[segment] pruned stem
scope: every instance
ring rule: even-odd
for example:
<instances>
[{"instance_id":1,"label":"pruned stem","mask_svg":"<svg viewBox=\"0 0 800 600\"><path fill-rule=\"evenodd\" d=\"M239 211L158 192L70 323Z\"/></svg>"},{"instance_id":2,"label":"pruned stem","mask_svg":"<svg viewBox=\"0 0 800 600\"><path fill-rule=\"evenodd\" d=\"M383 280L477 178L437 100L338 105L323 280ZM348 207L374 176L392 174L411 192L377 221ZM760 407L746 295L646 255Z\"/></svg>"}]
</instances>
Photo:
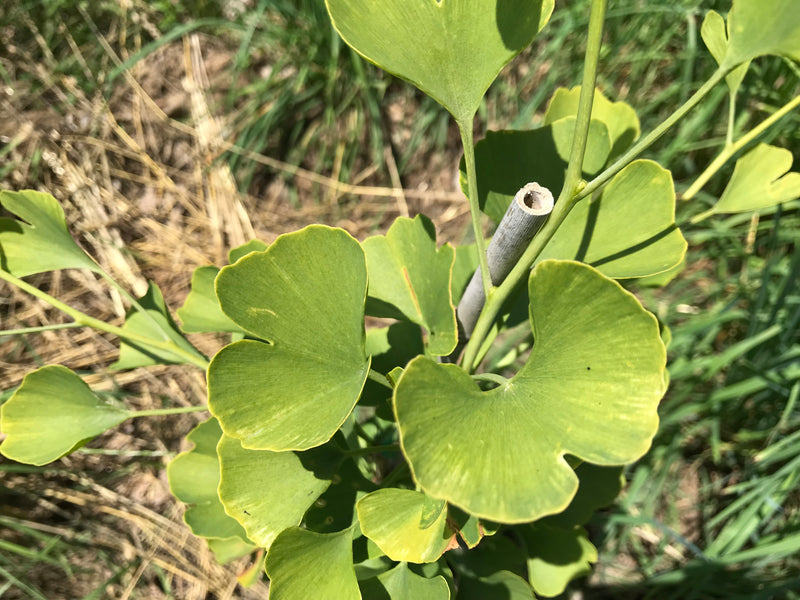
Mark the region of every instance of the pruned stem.
<instances>
[{"instance_id":1,"label":"pruned stem","mask_svg":"<svg viewBox=\"0 0 800 600\"><path fill-rule=\"evenodd\" d=\"M503 282L551 213L554 205L552 192L536 183L528 183L519 190L510 204L487 249L487 264L492 285L498 286ZM462 348L470 337L486 300L483 289L481 267L477 268L456 310L460 328L460 343Z\"/></svg>"}]
</instances>

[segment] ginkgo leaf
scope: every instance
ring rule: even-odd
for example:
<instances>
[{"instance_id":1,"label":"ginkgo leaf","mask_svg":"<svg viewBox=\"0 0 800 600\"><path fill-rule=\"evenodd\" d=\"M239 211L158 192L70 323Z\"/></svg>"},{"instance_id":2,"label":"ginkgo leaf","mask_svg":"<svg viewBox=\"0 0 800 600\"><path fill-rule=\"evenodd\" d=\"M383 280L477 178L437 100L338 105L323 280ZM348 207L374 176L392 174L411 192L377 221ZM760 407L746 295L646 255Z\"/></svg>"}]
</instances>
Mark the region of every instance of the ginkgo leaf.
<instances>
[{"instance_id":1,"label":"ginkgo leaf","mask_svg":"<svg viewBox=\"0 0 800 600\"><path fill-rule=\"evenodd\" d=\"M656 319L639 304L635 297L591 267L572 261L544 261L533 270L529 281L530 317L535 343L526 365L506 384L484 392L462 368L418 357L407 366L394 391L394 406L403 450L418 486L428 495L446 500L472 514L502 523L528 522L565 509L578 488L578 479L563 457L567 453L598 465L619 465L634 461L647 451L658 426L657 405L665 390L664 379L666 356Z\"/></svg>"},{"instance_id":2,"label":"ginkgo leaf","mask_svg":"<svg viewBox=\"0 0 800 600\"><path fill-rule=\"evenodd\" d=\"M256 547L247 538L245 531L239 522L227 514L219 497L218 490L220 479L220 465L216 447L223 433L216 419L210 418L194 428L185 438L195 446L191 450L181 453L168 464L167 473L170 490L177 499L189 505L184 514L184 520L196 536L221 539L236 538L245 543L247 553Z\"/></svg>"},{"instance_id":3,"label":"ginkgo leaf","mask_svg":"<svg viewBox=\"0 0 800 600\"><path fill-rule=\"evenodd\" d=\"M451 286L451 273L455 257L453 248L448 243L437 249L433 224L425 217L419 215L413 219L398 217L385 235L379 235L368 238L362 243L366 256L369 275L368 299L390 305L398 310L401 316L425 328L428 332L427 347L430 353L436 355L447 355L454 349L457 341L457 326L455 312L449 293Z\"/></svg>"},{"instance_id":4,"label":"ginkgo leaf","mask_svg":"<svg viewBox=\"0 0 800 600\"><path fill-rule=\"evenodd\" d=\"M245 448L272 450L303 450L323 444L339 429L357 402L369 370L364 344L364 307L367 285L365 258L360 244L344 231L321 226L310 226L300 231L280 236L265 252L253 252L221 270L216 279L216 291L223 312L242 329L260 340L243 340L225 347L212 359L208 375L209 407L226 434L240 440Z\"/></svg>"},{"instance_id":5,"label":"ginkgo leaf","mask_svg":"<svg viewBox=\"0 0 800 600\"><path fill-rule=\"evenodd\" d=\"M388 488L373 492L363 497L357 504L358 516L363 534L374 541L389 558L396 561L420 563L427 562L435 562L450 545L453 538L453 532L447 524L447 511L443 502L438 502L439 510L433 512L429 523L422 523L427 499L425 494L411 490Z\"/></svg>"},{"instance_id":6,"label":"ginkgo leaf","mask_svg":"<svg viewBox=\"0 0 800 600\"><path fill-rule=\"evenodd\" d=\"M205 360L203 356L180 332L168 310L161 291L155 283L149 282L148 290L145 295L138 299L145 312L133 308L129 311L123 326L124 330L153 340L171 342L181 349L201 360ZM118 360L109 366L113 369L129 369L158 364L182 364L188 362L185 356L166 350L142 344L123 338L120 344L120 352Z\"/></svg>"},{"instance_id":7,"label":"ginkgo leaf","mask_svg":"<svg viewBox=\"0 0 800 600\"><path fill-rule=\"evenodd\" d=\"M72 452L100 434L133 416L131 412L111 405L98 398L80 377L69 369L59 365L49 365L28 373L20 386L0 408L0 430L7 436L0 446L0 452L6 457L19 462L36 465L44 465Z\"/></svg>"},{"instance_id":8,"label":"ginkgo leaf","mask_svg":"<svg viewBox=\"0 0 800 600\"><path fill-rule=\"evenodd\" d=\"M223 435L217 446L220 468L219 498L226 512L243 526L248 538L260 547L269 548L275 538L287 528L299 525L306 511L329 486L335 472L335 460L340 456L326 447L319 448L303 453L244 449L236 439Z\"/></svg>"},{"instance_id":9,"label":"ginkgo leaf","mask_svg":"<svg viewBox=\"0 0 800 600\"><path fill-rule=\"evenodd\" d=\"M325 0L334 26L346 43L367 59L389 72L408 80L440 103L460 122L470 122L488 88L503 67L529 44L547 22L554 7L554 0Z\"/></svg>"},{"instance_id":10,"label":"ginkgo leaf","mask_svg":"<svg viewBox=\"0 0 800 600\"><path fill-rule=\"evenodd\" d=\"M725 21L722 16L712 10L708 12L703 22L701 29L701 36L706 45L718 64L722 64L725 59L728 47L728 41ZM741 64L730 72L726 77L726 82L731 94L736 94L746 74L750 64L751 60L746 60Z\"/></svg>"},{"instance_id":11,"label":"ginkgo leaf","mask_svg":"<svg viewBox=\"0 0 800 600\"><path fill-rule=\"evenodd\" d=\"M353 567L352 530L346 529L340 532L328 534L320 534L296 527L285 530L275 539L267 555L266 570L270 578L270 600L308 600L313 598L337 600L362 600Z\"/></svg>"},{"instance_id":12,"label":"ginkgo leaf","mask_svg":"<svg viewBox=\"0 0 800 600\"><path fill-rule=\"evenodd\" d=\"M0 218L0 268L18 277L54 270L74 268L83 268L101 273L100 268L76 243L67 229L64 211L52 195L31 190L19 192L0 191L0 205L7 210L21 219Z\"/></svg>"},{"instance_id":13,"label":"ginkgo leaf","mask_svg":"<svg viewBox=\"0 0 800 600\"><path fill-rule=\"evenodd\" d=\"M591 118L603 122L606 126L612 147L608 159L612 160L626 150L640 136L640 127L639 120L633 107L623 101L611 102L599 89L595 89ZM581 85L568 89L563 87L556 89L548 105L543 121L546 126L564 118L577 116Z\"/></svg>"},{"instance_id":14,"label":"ginkgo leaf","mask_svg":"<svg viewBox=\"0 0 800 600\"><path fill-rule=\"evenodd\" d=\"M774 206L800 197L800 173L790 171L793 161L792 152L787 149L776 147L761 143L737 160L734 170L730 180L718 202L702 216L718 213L732 213L753 211Z\"/></svg>"}]
</instances>

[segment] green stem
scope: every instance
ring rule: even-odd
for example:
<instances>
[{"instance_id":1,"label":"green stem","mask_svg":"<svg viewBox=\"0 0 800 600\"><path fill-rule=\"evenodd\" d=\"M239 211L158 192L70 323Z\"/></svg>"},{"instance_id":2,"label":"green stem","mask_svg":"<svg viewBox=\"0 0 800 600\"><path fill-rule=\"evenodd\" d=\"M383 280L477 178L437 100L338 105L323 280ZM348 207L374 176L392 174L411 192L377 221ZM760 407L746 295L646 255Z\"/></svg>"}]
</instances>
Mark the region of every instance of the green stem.
<instances>
[{"instance_id":1,"label":"green stem","mask_svg":"<svg viewBox=\"0 0 800 600\"><path fill-rule=\"evenodd\" d=\"M473 374L472 377L473 380L482 381L486 381L495 383L501 386L506 385L510 381L506 378L498 374L487 372L488 373Z\"/></svg>"},{"instance_id":2,"label":"green stem","mask_svg":"<svg viewBox=\"0 0 800 600\"><path fill-rule=\"evenodd\" d=\"M397 444L389 444L385 445L369 446L363 448L359 448L347 450L343 450L342 454L348 457L369 455L384 452L391 452L400 451L400 446Z\"/></svg>"},{"instance_id":3,"label":"green stem","mask_svg":"<svg viewBox=\"0 0 800 600\"><path fill-rule=\"evenodd\" d=\"M592 0L587 45L579 106L568 167L563 188L548 220L532 241L520 259L500 286L494 289L491 295L487 295L486 303L464 352L462 363L464 369L471 373L476 367L483 341L488 334L502 306L517 286L527 275L536 258L552 237L579 198L587 195L579 188L591 114L607 0Z\"/></svg>"},{"instance_id":4,"label":"green stem","mask_svg":"<svg viewBox=\"0 0 800 600\"><path fill-rule=\"evenodd\" d=\"M37 333L45 331L59 330L66 329L83 327L85 326L79 323L71 322L73 323L54 324L50 325L4 330L0 331L0 336L13 335L18 335L32 333Z\"/></svg>"},{"instance_id":5,"label":"green stem","mask_svg":"<svg viewBox=\"0 0 800 600\"><path fill-rule=\"evenodd\" d=\"M719 68L703 86L669 117L632 147L620 158L586 185L575 198L576 201L588 196L600 188L637 157L642 152L662 136L704 98L716 84L724 78L729 69Z\"/></svg>"},{"instance_id":6,"label":"green stem","mask_svg":"<svg viewBox=\"0 0 800 600\"><path fill-rule=\"evenodd\" d=\"M112 287L118 291L136 310L136 311L141 313L154 327L165 335L164 339L167 340L168 338L166 333L158 322L154 318L141 304L138 300L98 265L99 269L96 271L101 277L105 281Z\"/></svg>"},{"instance_id":7,"label":"green stem","mask_svg":"<svg viewBox=\"0 0 800 600\"><path fill-rule=\"evenodd\" d=\"M73 318L76 324L87 326L115 335L128 341L167 351L204 370L208 368L208 360L189 352L170 341L155 340L109 324L101 320L93 318L77 310L22 280L1 269L0 270L0 277L31 295L42 300Z\"/></svg>"},{"instance_id":8,"label":"green stem","mask_svg":"<svg viewBox=\"0 0 800 600\"><path fill-rule=\"evenodd\" d=\"M460 119L456 119L459 129L463 148L468 182L470 210L478 260L481 271L481 279L485 298L489 298L492 288L488 266L483 229L481 222L482 213L480 209L478 196L474 146L472 127L472 117L467 124Z\"/></svg>"},{"instance_id":9,"label":"green stem","mask_svg":"<svg viewBox=\"0 0 800 600\"><path fill-rule=\"evenodd\" d=\"M727 145L683 194L681 199L686 200L692 199L721 167L734 155L789 112L800 105L800 95L798 95L736 141Z\"/></svg>"},{"instance_id":10,"label":"green stem","mask_svg":"<svg viewBox=\"0 0 800 600\"><path fill-rule=\"evenodd\" d=\"M129 411L130 418L144 417L168 415L182 414L187 413L208 411L208 406L193 406L191 407L181 407L158 409L154 409L138 411Z\"/></svg>"}]
</instances>

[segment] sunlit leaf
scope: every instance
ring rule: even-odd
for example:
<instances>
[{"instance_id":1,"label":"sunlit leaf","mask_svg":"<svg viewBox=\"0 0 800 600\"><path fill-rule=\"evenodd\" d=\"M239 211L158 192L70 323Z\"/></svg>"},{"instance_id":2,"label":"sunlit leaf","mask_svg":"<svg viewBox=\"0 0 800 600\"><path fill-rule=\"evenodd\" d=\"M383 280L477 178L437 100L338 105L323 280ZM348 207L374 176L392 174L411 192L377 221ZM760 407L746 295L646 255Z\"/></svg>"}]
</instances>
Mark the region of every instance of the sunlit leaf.
<instances>
[{"instance_id":1,"label":"sunlit leaf","mask_svg":"<svg viewBox=\"0 0 800 600\"><path fill-rule=\"evenodd\" d=\"M665 352L656 319L639 304L635 297L590 267L571 261L546 261L536 266L529 279L530 313L535 343L527 364L506 384L485 392L460 368L418 356L405 370L395 390L394 403L403 448L417 483L428 495L445 499L474 515L503 523L525 522L562 511L571 502L579 481L563 457L567 453L598 465L619 465L634 461L647 452L658 423L656 408L664 391Z\"/></svg>"},{"instance_id":2,"label":"sunlit leaf","mask_svg":"<svg viewBox=\"0 0 800 600\"><path fill-rule=\"evenodd\" d=\"M352 529L347 529L337 533L321 534L302 529L297 526L286 530L274 541L267 555L266 569L270 579L270 600L308 600L313 598L337 600L362 600L353 568Z\"/></svg>"},{"instance_id":3,"label":"sunlit leaf","mask_svg":"<svg viewBox=\"0 0 800 600\"><path fill-rule=\"evenodd\" d=\"M628 103L621 101L613 102L604 96L601 91L595 88L591 118L600 121L606 125L612 147L608 159L612 159L624 152L640 135L640 125L635 110ZM568 89L563 87L556 89L551 99L544 117L544 124L548 125L564 118L577 116L581 85Z\"/></svg>"},{"instance_id":4,"label":"sunlit leaf","mask_svg":"<svg viewBox=\"0 0 800 600\"><path fill-rule=\"evenodd\" d=\"M670 172L650 160L636 160L620 171L603 190L600 196L584 200L575 206L540 255L539 259L573 259L590 264L609 277L620 278L641 277L665 271L675 266L683 259L688 245L675 223L675 194Z\"/></svg>"},{"instance_id":5,"label":"sunlit leaf","mask_svg":"<svg viewBox=\"0 0 800 600\"><path fill-rule=\"evenodd\" d=\"M214 287L214 281L220 269L211 265L196 268L191 279L191 289L183 305L176 312L182 323L181 329L187 333L200 332L242 332L240 328L222 312L217 299Z\"/></svg>"},{"instance_id":6,"label":"sunlit leaf","mask_svg":"<svg viewBox=\"0 0 800 600\"><path fill-rule=\"evenodd\" d=\"M426 504L426 495L420 492L391 488L376 491L362 498L357 505L358 516L363 534L374 541L391 560L420 563L425 562L435 562L449 546L454 535L447 524L447 510L439 510L434 520L425 528L421 522Z\"/></svg>"},{"instance_id":7,"label":"sunlit leaf","mask_svg":"<svg viewBox=\"0 0 800 600\"><path fill-rule=\"evenodd\" d=\"M550 125L527 131L489 131L484 139L477 143L475 147L479 205L482 211L497 222L501 220L516 193L529 182L536 182L549 190L557 197L563 185L574 131L575 117L567 117L559 120ZM585 176L590 177L598 173L606 163L611 151L611 139L606 125L600 121L592 119L587 139L587 148L582 169ZM465 168L462 160L460 168L460 182L464 194L468 192Z\"/></svg>"},{"instance_id":8,"label":"sunlit leaf","mask_svg":"<svg viewBox=\"0 0 800 600\"><path fill-rule=\"evenodd\" d=\"M709 11L704 20L701 29L701 34L702 38L715 60L720 64L724 61L726 56L728 43L726 25L723 17L714 11ZM730 72L726 77L726 82L732 94L736 94L749 67L751 61L747 60Z\"/></svg>"},{"instance_id":9,"label":"sunlit leaf","mask_svg":"<svg viewBox=\"0 0 800 600\"><path fill-rule=\"evenodd\" d=\"M329 486L335 472L332 463L336 457L326 446L303 453L244 449L236 439L223 435L217 447L221 476L218 492L222 504L226 512L243 526L249 539L260 547L269 548L276 536L289 527L299 525L305 512Z\"/></svg>"},{"instance_id":10,"label":"sunlit leaf","mask_svg":"<svg viewBox=\"0 0 800 600\"><path fill-rule=\"evenodd\" d=\"M123 329L130 332L158 341L172 342L180 348L200 359L204 358L181 333L170 315L161 292L156 283L150 282L147 293L137 300L146 312L142 312L135 308L129 310ZM109 366L114 369L129 369L158 364L182 364L188 362L185 357L170 351L123 339L120 343L120 352L118 360Z\"/></svg>"},{"instance_id":11,"label":"sunlit leaf","mask_svg":"<svg viewBox=\"0 0 800 600\"><path fill-rule=\"evenodd\" d=\"M399 311L401 316L425 328L428 334L427 345L429 353L436 355L447 355L455 348L457 337L457 327L454 307L449 294L454 256L453 246L446 244L437 249L433 223L419 214L415 219L398 218L392 225L385 236L379 235L368 238L362 244L366 255L369 275L368 299L389 305Z\"/></svg>"},{"instance_id":12,"label":"sunlit leaf","mask_svg":"<svg viewBox=\"0 0 800 600\"><path fill-rule=\"evenodd\" d=\"M246 534L240 523L227 514L219 497L218 490L220 479L220 465L216 448L221 437L222 432L216 419L211 418L195 427L185 438L195 446L191 450L181 453L170 462L167 468L167 474L171 492L182 502L190 505L184 513L184 520L195 535L208 538L231 538L238 537L251 552L255 547L247 538Z\"/></svg>"},{"instance_id":13,"label":"sunlit leaf","mask_svg":"<svg viewBox=\"0 0 800 600\"><path fill-rule=\"evenodd\" d=\"M762 143L737 160L732 176L721 197L707 214L746 212L753 211L774 206L800 197L800 173L791 171L793 156L790 150L767 145Z\"/></svg>"},{"instance_id":14,"label":"sunlit leaf","mask_svg":"<svg viewBox=\"0 0 800 600\"><path fill-rule=\"evenodd\" d=\"M364 308L367 280L364 254L359 244L344 231L321 226L311 226L297 232L281 236L264 252L253 252L221 270L216 280L216 290L223 312L242 329L264 341L243 340L223 348L213 359L208 373L209 407L226 434L239 439L245 448L277 450L302 450L317 446L330 439L351 412L360 394L369 369L364 347Z\"/></svg>"},{"instance_id":15,"label":"sunlit leaf","mask_svg":"<svg viewBox=\"0 0 800 600\"><path fill-rule=\"evenodd\" d=\"M51 462L79 448L98 435L128 419L132 414L128 411L108 404L97 397L78 375L67 368L59 365L49 365L28 373L19 388L0 408L0 430L7 436L0 446L0 452L8 458L28 464L41 465Z\"/></svg>"},{"instance_id":16,"label":"sunlit leaf","mask_svg":"<svg viewBox=\"0 0 800 600\"><path fill-rule=\"evenodd\" d=\"M460 122L470 122L488 88L503 67L529 44L549 19L554 6L553 0L325 0L334 26L344 40L360 54L382 68L409 81L443 105Z\"/></svg>"},{"instance_id":17,"label":"sunlit leaf","mask_svg":"<svg viewBox=\"0 0 800 600\"><path fill-rule=\"evenodd\" d=\"M800 13L796 0L771 0L767 5L761 0L734 0L732 8L728 16L728 45L723 66L733 66L766 54L781 55L800 61Z\"/></svg>"},{"instance_id":18,"label":"sunlit leaf","mask_svg":"<svg viewBox=\"0 0 800 600\"><path fill-rule=\"evenodd\" d=\"M0 217L0 268L18 277L54 270L74 268L83 268L98 272L102 270L77 244L67 230L63 209L52 195L29 190L19 192L0 191L0 205L21 220Z\"/></svg>"}]
</instances>

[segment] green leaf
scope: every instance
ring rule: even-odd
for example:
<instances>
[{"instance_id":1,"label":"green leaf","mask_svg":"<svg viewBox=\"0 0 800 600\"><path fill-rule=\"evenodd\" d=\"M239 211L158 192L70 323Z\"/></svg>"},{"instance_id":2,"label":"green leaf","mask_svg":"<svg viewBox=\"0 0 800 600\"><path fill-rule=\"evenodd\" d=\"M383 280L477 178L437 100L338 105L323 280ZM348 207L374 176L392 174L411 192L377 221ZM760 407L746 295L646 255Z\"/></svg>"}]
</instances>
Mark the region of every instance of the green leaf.
<instances>
[{"instance_id":1,"label":"green leaf","mask_svg":"<svg viewBox=\"0 0 800 600\"><path fill-rule=\"evenodd\" d=\"M477 143L475 148L479 203L481 210L495 221L500 223L516 192L528 182L535 182L548 189L557 197L563 185L574 129L574 117L559 120L550 125L527 131L489 131L484 139ZM611 140L606 124L593 119L590 123L586 152L582 169L585 176L590 177L598 173L606 163L611 149ZM468 191L465 168L462 161L460 168L460 180L462 189L466 195Z\"/></svg>"},{"instance_id":2,"label":"green leaf","mask_svg":"<svg viewBox=\"0 0 800 600\"><path fill-rule=\"evenodd\" d=\"M15 393L0 408L0 430L7 436L0 446L0 452L9 459L28 464L43 465L51 462L74 451L98 435L130 418L132 413L105 403L97 397L78 375L67 368L59 365L49 365L28 373Z\"/></svg>"},{"instance_id":3,"label":"green leaf","mask_svg":"<svg viewBox=\"0 0 800 600\"><path fill-rule=\"evenodd\" d=\"M226 512L243 526L249 539L261 547L269 548L276 536L289 527L299 525L306 511L328 487L333 478L334 470L331 466L331 449L324 447L302 453L244 449L236 439L223 434L217 447L220 465L219 498Z\"/></svg>"},{"instance_id":4,"label":"green leaf","mask_svg":"<svg viewBox=\"0 0 800 600\"><path fill-rule=\"evenodd\" d=\"M364 347L364 307L367 285L365 258L360 245L344 231L321 226L311 226L297 232L281 236L264 252L255 252L222 269L216 280L216 290L223 312L245 331L270 343L251 340L240 341L223 348L212 360L208 373L209 407L226 434L239 439L246 448L276 450L302 450L317 446L329 440L351 412L362 390L369 368Z\"/></svg>"},{"instance_id":5,"label":"green leaf","mask_svg":"<svg viewBox=\"0 0 800 600\"><path fill-rule=\"evenodd\" d=\"M730 180L718 202L705 214L749 212L777 205L800 197L800 172L790 172L794 156L790 150L761 143L737 160L734 170Z\"/></svg>"},{"instance_id":6,"label":"green leaf","mask_svg":"<svg viewBox=\"0 0 800 600\"><path fill-rule=\"evenodd\" d=\"M374 578L361 582L361 595L366 600L449 600L450 592L446 580L441 575L430 579L416 574L409 569L406 563L400 563L390 570Z\"/></svg>"},{"instance_id":7,"label":"green leaf","mask_svg":"<svg viewBox=\"0 0 800 600\"><path fill-rule=\"evenodd\" d=\"M225 564L232 561L247 555L253 552L254 546L250 543L237 536L228 538L207 538L206 541L216 560L220 564ZM248 584L242 581L241 574L236 577L243 586ZM249 575L250 571L246 571L245 576Z\"/></svg>"},{"instance_id":8,"label":"green leaf","mask_svg":"<svg viewBox=\"0 0 800 600\"><path fill-rule=\"evenodd\" d=\"M353 568L352 543L352 529L330 534L320 534L296 527L292 527L281 533L273 543L267 555L266 570L270 578L270 600L308 600L313 598L337 600L362 600Z\"/></svg>"},{"instance_id":9,"label":"green leaf","mask_svg":"<svg viewBox=\"0 0 800 600\"><path fill-rule=\"evenodd\" d=\"M236 262L241 258L253 252L259 252L267 250L268 246L265 242L257 239L253 239L241 245L230 250L228 256L230 265Z\"/></svg>"},{"instance_id":10,"label":"green leaf","mask_svg":"<svg viewBox=\"0 0 800 600\"><path fill-rule=\"evenodd\" d=\"M597 509L608 506L614 501L619 494L624 483L624 477L622 473L622 467L607 467L594 465L590 463L582 463L574 470L579 479L579 487L569 506L562 512L542 519L539 523L569 529L576 525L583 525L589 521Z\"/></svg>"},{"instance_id":11,"label":"green leaf","mask_svg":"<svg viewBox=\"0 0 800 600\"><path fill-rule=\"evenodd\" d=\"M675 196L671 173L651 160L636 160L620 171L603 190L600 196L580 202L575 206L540 255L539 259L573 259L590 264L609 277L618 278L643 277L668 270L682 261L688 245L675 223Z\"/></svg>"},{"instance_id":12,"label":"green leaf","mask_svg":"<svg viewBox=\"0 0 800 600\"><path fill-rule=\"evenodd\" d=\"M704 42L715 59L718 64L722 64L725 58L727 52L728 42L725 22L722 16L712 10L706 15L701 28L701 35ZM731 71L726 77L726 83L728 86L731 94L735 95L737 92L749 67L751 61L749 59Z\"/></svg>"},{"instance_id":13,"label":"green leaf","mask_svg":"<svg viewBox=\"0 0 800 600\"><path fill-rule=\"evenodd\" d=\"M244 542L249 542L245 532L240 523L226 513L218 493L220 478L220 465L216 448L223 433L216 419L211 418L196 426L187 436L187 440L193 444L193 449L180 454L171 461L167 467L167 475L171 492L180 501L190 505L184 513L184 520L196 536L208 538L238 538ZM248 543L250 550L255 548L252 543Z\"/></svg>"},{"instance_id":14,"label":"green leaf","mask_svg":"<svg viewBox=\"0 0 800 600\"><path fill-rule=\"evenodd\" d=\"M453 533L447 524L447 510L440 510L431 524L424 528L422 521L425 509L428 505L425 494L411 490L389 488L376 491L362 498L357 504L358 517L363 534L374 541L391 560L419 563L426 562L435 562L447 549L453 539Z\"/></svg>"},{"instance_id":15,"label":"green leaf","mask_svg":"<svg viewBox=\"0 0 800 600\"><path fill-rule=\"evenodd\" d=\"M181 329L186 333L203 332L234 332L241 333L241 329L221 311L214 287L214 280L221 269L211 265L198 267L194 272L191 279L191 289L183 305L176 312L182 323Z\"/></svg>"},{"instance_id":16,"label":"green leaf","mask_svg":"<svg viewBox=\"0 0 800 600\"><path fill-rule=\"evenodd\" d=\"M619 465L634 461L647 451L658 426L657 405L664 392L665 351L656 319L639 304L635 297L592 268L573 261L544 261L534 269L529 279L530 315L535 344L526 365L506 384L485 392L460 368L418 356L405 370L395 389L394 404L404 454L408 458L416 483L430 496L444 499L474 515L502 523L528 522L564 510L578 488L578 479L563 457L567 453L598 465Z\"/></svg>"},{"instance_id":17,"label":"green leaf","mask_svg":"<svg viewBox=\"0 0 800 600\"><path fill-rule=\"evenodd\" d=\"M507 571L500 571L492 575L479 579L463 578L460 582L458 593L456 600L534 600L533 592L527 582L519 576Z\"/></svg>"},{"instance_id":18,"label":"green leaf","mask_svg":"<svg viewBox=\"0 0 800 600\"><path fill-rule=\"evenodd\" d=\"M419 215L413 219L399 217L392 225L385 236L379 235L368 238L362 243L367 260L369 279L368 297L397 308L403 317L425 328L428 333L427 347L430 353L436 355L448 355L455 347L457 340L457 326L454 307L449 293L442 293L450 290L452 269L455 256L453 247L446 244L437 249L434 225L426 217Z\"/></svg>"},{"instance_id":19,"label":"green leaf","mask_svg":"<svg viewBox=\"0 0 800 600\"><path fill-rule=\"evenodd\" d=\"M101 272L100 268L75 242L67 229L63 209L51 195L30 190L16 192L0 191L0 204L7 210L21 219L0 218L0 268L18 277L54 270L77 268L84 268L96 272Z\"/></svg>"},{"instance_id":20,"label":"green leaf","mask_svg":"<svg viewBox=\"0 0 800 600\"><path fill-rule=\"evenodd\" d=\"M729 40L722 67L731 67L763 55L783 55L800 62L800 11L795 0L771 0L767 6L760 0L734 0L732 8L728 16L728 34Z\"/></svg>"},{"instance_id":21,"label":"green leaf","mask_svg":"<svg viewBox=\"0 0 800 600\"><path fill-rule=\"evenodd\" d=\"M612 148L607 161L615 158L627 149L640 136L640 124L635 111L630 105L623 101L613 102L606 98L599 89L595 89L591 118L600 121L606 125ZM571 89L561 87L556 90L551 99L544 117L544 124L549 125L563 118L577 116L581 86L576 86Z\"/></svg>"},{"instance_id":22,"label":"green leaf","mask_svg":"<svg viewBox=\"0 0 800 600\"><path fill-rule=\"evenodd\" d=\"M215 279L221 269L212 265L198 267L194 272L191 281L191 290L182 307L176 311L182 323L182 331L187 332L223 332L242 333L242 329L235 324L223 313L218 301L214 285ZM254 239L241 246L231 249L229 253L229 262L234 263L240 258L252 252L263 251L269 247L264 242Z\"/></svg>"},{"instance_id":23,"label":"green leaf","mask_svg":"<svg viewBox=\"0 0 800 600\"><path fill-rule=\"evenodd\" d=\"M529 580L535 592L541 596L552 597L561 594L571 580L591 573L591 565L598 560L597 550L589 540L585 530L580 527L566 529L540 524L534 524L519 529L524 538L529 555L527 563Z\"/></svg>"},{"instance_id":24,"label":"green leaf","mask_svg":"<svg viewBox=\"0 0 800 600\"><path fill-rule=\"evenodd\" d=\"M529 44L547 22L554 7L552 0L325 0L334 26L346 43L367 59L389 72L409 81L443 105L460 122L470 122L488 88L503 67Z\"/></svg>"},{"instance_id":25,"label":"green leaf","mask_svg":"<svg viewBox=\"0 0 800 600\"><path fill-rule=\"evenodd\" d=\"M145 309L144 313L133 307L128 313L123 330L156 340L172 342L184 350L202 359L203 357L181 333L170 315L161 292L155 283L149 282L148 290L145 295L138 299L141 306ZM170 351L137 344L123 339L120 344L119 359L109 367L113 369L129 369L158 364L183 364L187 362L186 358Z\"/></svg>"}]
</instances>

